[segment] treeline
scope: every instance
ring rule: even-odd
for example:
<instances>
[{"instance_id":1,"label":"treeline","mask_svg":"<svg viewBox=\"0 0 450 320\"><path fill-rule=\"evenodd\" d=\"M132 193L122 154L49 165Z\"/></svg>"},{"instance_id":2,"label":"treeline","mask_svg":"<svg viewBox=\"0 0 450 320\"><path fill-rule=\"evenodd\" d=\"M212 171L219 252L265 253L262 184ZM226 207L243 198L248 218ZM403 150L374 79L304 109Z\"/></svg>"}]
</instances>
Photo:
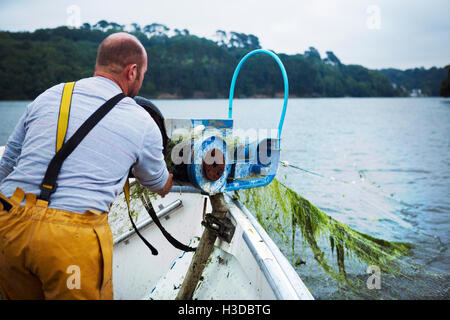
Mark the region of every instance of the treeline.
<instances>
[{"instance_id":1,"label":"treeline","mask_svg":"<svg viewBox=\"0 0 450 320\"><path fill-rule=\"evenodd\" d=\"M440 96L440 89L442 82L447 77L447 71L443 68L438 68L434 67L427 69L423 68L417 68L404 70L392 69L394 68L378 70L383 74L387 76L393 84L406 93L419 89L422 94L426 96Z\"/></svg>"},{"instance_id":2,"label":"treeline","mask_svg":"<svg viewBox=\"0 0 450 320\"><path fill-rule=\"evenodd\" d=\"M204 98L216 98L227 97L232 74L239 60L249 51L260 48L259 40L255 35L217 30L214 40L192 36L188 30L171 29L164 25L155 23L143 27L135 23L129 28L123 25L102 20L93 25L86 23L79 28L60 27L52 29L40 29L33 32L0 32L0 100L23 99L33 99L44 90L56 84L91 76L94 70L96 53L99 43L109 34L120 31L127 31L138 37L148 52L149 58L149 67L140 94L149 97ZM288 73L291 95L299 97L333 97L352 96L357 97L396 96L409 95L402 85L392 85L391 74L368 69L358 65L345 65L330 51L326 52L326 57L322 58L317 50L312 47L302 54L291 55L279 54ZM281 74L274 60L265 55L257 55L248 60L240 73L235 96L242 97L273 97L281 95L283 91L283 84ZM430 81L429 92L434 95L442 79L436 89Z\"/></svg>"}]
</instances>

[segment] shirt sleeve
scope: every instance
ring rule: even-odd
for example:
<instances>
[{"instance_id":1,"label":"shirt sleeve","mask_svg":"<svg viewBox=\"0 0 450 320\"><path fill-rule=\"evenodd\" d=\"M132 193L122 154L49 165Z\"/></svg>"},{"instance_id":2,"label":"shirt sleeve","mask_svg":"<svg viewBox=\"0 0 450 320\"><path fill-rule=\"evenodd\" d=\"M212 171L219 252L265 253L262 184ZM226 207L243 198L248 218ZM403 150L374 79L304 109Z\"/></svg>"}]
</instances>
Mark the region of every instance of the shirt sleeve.
<instances>
[{"instance_id":1,"label":"shirt sleeve","mask_svg":"<svg viewBox=\"0 0 450 320\"><path fill-rule=\"evenodd\" d=\"M133 173L139 183L146 187L151 191L157 191L163 189L167 181L169 174L162 151L163 150L162 137L159 129L153 121L152 124L147 131L137 161L133 167Z\"/></svg>"},{"instance_id":2,"label":"shirt sleeve","mask_svg":"<svg viewBox=\"0 0 450 320\"><path fill-rule=\"evenodd\" d=\"M8 139L3 155L0 161L0 183L11 173L16 165L18 157L20 156L25 135L25 120L27 112L24 112L12 133Z\"/></svg>"}]
</instances>

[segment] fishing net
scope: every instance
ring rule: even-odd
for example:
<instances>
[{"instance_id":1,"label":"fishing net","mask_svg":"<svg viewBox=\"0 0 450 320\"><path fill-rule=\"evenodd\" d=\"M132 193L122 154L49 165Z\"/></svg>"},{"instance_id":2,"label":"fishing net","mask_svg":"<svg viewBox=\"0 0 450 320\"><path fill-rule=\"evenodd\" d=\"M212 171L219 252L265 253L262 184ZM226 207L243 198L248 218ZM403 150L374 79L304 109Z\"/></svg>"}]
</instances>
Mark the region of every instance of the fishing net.
<instances>
[{"instance_id":1,"label":"fishing net","mask_svg":"<svg viewBox=\"0 0 450 320\"><path fill-rule=\"evenodd\" d=\"M266 228L277 231L286 239L291 236L292 247L295 251L297 229L300 233L301 245L308 245L312 251L315 259L322 267L326 271L336 279L341 280L345 279L345 256L350 254L369 265L379 265L381 270L392 272L400 272L400 266L396 265L396 257L407 254L411 248L411 244L399 242L391 242L373 237L355 230L335 220L318 209L307 200L275 179L271 184L265 187L245 190L237 192L238 197L249 209L255 213L258 219ZM328 239L328 246L332 254L335 254L337 270L324 259L324 252L318 244L324 239ZM285 225L290 225L291 230L286 230Z\"/></svg>"},{"instance_id":2,"label":"fishing net","mask_svg":"<svg viewBox=\"0 0 450 320\"><path fill-rule=\"evenodd\" d=\"M235 195L256 217L260 223L279 246L282 251L289 259L309 288L316 297L345 299L364 298L368 299L379 298L412 298L416 297L427 298L444 295L446 277L426 271L413 261L412 252L415 248L411 243L385 240L358 231L334 219L319 209L299 194L275 178L269 186L236 191Z\"/></svg>"}]
</instances>

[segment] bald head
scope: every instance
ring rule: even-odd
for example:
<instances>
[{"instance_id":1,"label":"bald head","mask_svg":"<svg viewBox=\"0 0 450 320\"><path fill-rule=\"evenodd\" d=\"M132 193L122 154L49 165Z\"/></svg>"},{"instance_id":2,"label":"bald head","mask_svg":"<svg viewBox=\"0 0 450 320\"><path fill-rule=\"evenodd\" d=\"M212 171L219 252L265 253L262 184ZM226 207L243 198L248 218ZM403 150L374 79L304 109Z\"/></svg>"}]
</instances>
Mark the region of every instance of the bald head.
<instances>
[{"instance_id":1,"label":"bald head","mask_svg":"<svg viewBox=\"0 0 450 320\"><path fill-rule=\"evenodd\" d=\"M141 69L147 60L146 52L143 46L136 37L127 33L121 32L112 34L103 40L98 49L95 69L105 71L109 73L118 74L122 72L129 64L136 64L139 70Z\"/></svg>"}]
</instances>

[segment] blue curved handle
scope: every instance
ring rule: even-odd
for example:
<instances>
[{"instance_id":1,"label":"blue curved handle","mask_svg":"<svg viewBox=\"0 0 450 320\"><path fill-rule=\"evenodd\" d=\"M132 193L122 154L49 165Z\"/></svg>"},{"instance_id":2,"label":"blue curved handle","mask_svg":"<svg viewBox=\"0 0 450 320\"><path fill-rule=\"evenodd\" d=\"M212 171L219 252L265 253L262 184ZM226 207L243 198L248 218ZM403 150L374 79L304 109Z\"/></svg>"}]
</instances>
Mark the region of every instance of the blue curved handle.
<instances>
[{"instance_id":1,"label":"blue curved handle","mask_svg":"<svg viewBox=\"0 0 450 320\"><path fill-rule=\"evenodd\" d=\"M278 64L281 70L284 82L284 100L282 112L278 128L278 138L280 138L286 112L289 92L289 88L287 74L283 64L277 55L270 51L262 49L259 49L252 51L245 55L241 60L235 70L233 75L231 84L230 88L229 103L229 111L228 118L232 119L232 104L235 86L236 80L242 65L252 55L260 53L264 53L270 55Z\"/></svg>"}]
</instances>

